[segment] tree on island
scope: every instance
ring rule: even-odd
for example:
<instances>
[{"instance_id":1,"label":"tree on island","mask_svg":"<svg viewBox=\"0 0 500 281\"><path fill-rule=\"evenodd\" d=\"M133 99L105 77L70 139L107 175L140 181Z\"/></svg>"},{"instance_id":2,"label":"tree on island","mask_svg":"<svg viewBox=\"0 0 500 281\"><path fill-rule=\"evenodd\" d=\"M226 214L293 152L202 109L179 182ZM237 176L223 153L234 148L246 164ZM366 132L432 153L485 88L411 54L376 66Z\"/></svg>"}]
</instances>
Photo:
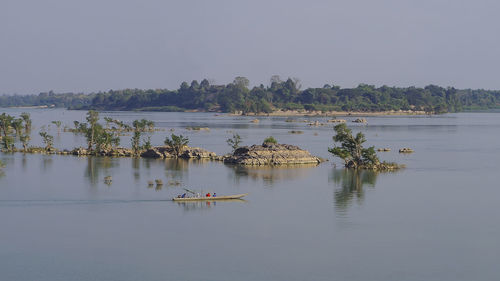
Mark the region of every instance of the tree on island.
<instances>
[{"instance_id":1,"label":"tree on island","mask_svg":"<svg viewBox=\"0 0 500 281\"><path fill-rule=\"evenodd\" d=\"M15 151L14 141L15 143L15 138L19 138L23 145L25 152L30 138L31 120L28 113L22 113L20 118L16 118L5 113L0 114L0 135L2 138L2 146L5 150L10 151Z\"/></svg>"},{"instance_id":2,"label":"tree on island","mask_svg":"<svg viewBox=\"0 0 500 281\"><path fill-rule=\"evenodd\" d=\"M19 138L23 146L23 152L27 152L28 144L30 139L30 135L28 134L23 134L22 136L21 134Z\"/></svg>"},{"instance_id":3,"label":"tree on island","mask_svg":"<svg viewBox=\"0 0 500 281\"><path fill-rule=\"evenodd\" d=\"M144 149L149 149L152 147L151 143L151 139L149 135L148 138L143 140L144 144L144 145L141 146L140 144L142 132L150 131L150 132L154 131L154 122L150 120L142 119L140 120L134 120L133 123L133 129L134 133L131 140L132 148L134 155L138 155L141 150Z\"/></svg>"},{"instance_id":4,"label":"tree on island","mask_svg":"<svg viewBox=\"0 0 500 281\"><path fill-rule=\"evenodd\" d=\"M14 119L14 117L9 115L3 112L0 116L0 133L2 136L2 145L4 149L8 150L12 150L14 145L14 138L10 135L12 131L12 123Z\"/></svg>"},{"instance_id":5,"label":"tree on island","mask_svg":"<svg viewBox=\"0 0 500 281\"><path fill-rule=\"evenodd\" d=\"M400 168L400 166L394 163L380 162L373 146L364 149L363 145L366 141L364 134L359 132L353 137L351 129L349 129L345 123L334 126L336 134L333 138L334 142L339 142L340 146L335 146L332 148L328 148L328 151L334 155L344 160L345 168L364 169L387 170Z\"/></svg>"},{"instance_id":6,"label":"tree on island","mask_svg":"<svg viewBox=\"0 0 500 281\"><path fill-rule=\"evenodd\" d=\"M171 134L171 138L167 137L166 138L164 142L166 146L167 145L171 147L173 151L175 156L178 157L182 154L183 151L185 146L189 143L189 139L188 138L181 135L179 135Z\"/></svg>"},{"instance_id":7,"label":"tree on island","mask_svg":"<svg viewBox=\"0 0 500 281\"><path fill-rule=\"evenodd\" d=\"M233 134L232 138L227 139L226 141L228 145L232 148L232 152L234 153L234 151L238 148L239 148L240 143L242 142L241 137L239 134L235 133L236 134Z\"/></svg>"},{"instance_id":8,"label":"tree on island","mask_svg":"<svg viewBox=\"0 0 500 281\"><path fill-rule=\"evenodd\" d=\"M39 134L42 138L43 141L46 146L45 145L45 150L49 151L50 150L51 150L53 146L53 142L54 138L51 134L50 136L47 132L42 132L44 131L40 132L39 133Z\"/></svg>"},{"instance_id":9,"label":"tree on island","mask_svg":"<svg viewBox=\"0 0 500 281\"><path fill-rule=\"evenodd\" d=\"M32 123L32 119L31 121L30 115L29 113L23 112L22 114L21 112L20 118L23 119L25 126L25 132L28 133L31 131Z\"/></svg>"},{"instance_id":10,"label":"tree on island","mask_svg":"<svg viewBox=\"0 0 500 281\"><path fill-rule=\"evenodd\" d=\"M92 150L95 143L95 138L98 125L99 115L97 111L91 110L89 111L88 111L86 119L88 123L88 125L86 129L86 135L88 146L88 150L90 151Z\"/></svg>"},{"instance_id":11,"label":"tree on island","mask_svg":"<svg viewBox=\"0 0 500 281\"><path fill-rule=\"evenodd\" d=\"M99 112L91 110L87 114L86 119L88 123L78 123L76 120L74 123L75 127L79 126L78 127L77 131L85 134L87 140L88 146L88 150L92 152L95 156L102 150L110 148L114 146L118 146L120 142L120 138L111 131L107 131L99 122Z\"/></svg>"},{"instance_id":12,"label":"tree on island","mask_svg":"<svg viewBox=\"0 0 500 281\"><path fill-rule=\"evenodd\" d=\"M62 122L58 120L56 121L52 121L51 123L55 125L56 125L58 133L59 135L60 131L60 128L62 124Z\"/></svg>"}]
</instances>

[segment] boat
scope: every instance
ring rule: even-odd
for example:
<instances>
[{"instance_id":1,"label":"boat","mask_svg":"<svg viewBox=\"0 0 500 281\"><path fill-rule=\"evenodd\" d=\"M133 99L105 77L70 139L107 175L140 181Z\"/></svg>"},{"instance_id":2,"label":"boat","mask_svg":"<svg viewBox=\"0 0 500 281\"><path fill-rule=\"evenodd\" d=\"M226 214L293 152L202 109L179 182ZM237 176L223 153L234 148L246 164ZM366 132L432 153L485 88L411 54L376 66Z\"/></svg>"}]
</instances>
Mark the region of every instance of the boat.
<instances>
[{"instance_id":1,"label":"boat","mask_svg":"<svg viewBox=\"0 0 500 281\"><path fill-rule=\"evenodd\" d=\"M240 194L224 196L208 197L183 197L185 198L175 197L171 199L174 201L206 201L223 200L240 199L245 196L249 194L247 193L243 193L245 194Z\"/></svg>"}]
</instances>

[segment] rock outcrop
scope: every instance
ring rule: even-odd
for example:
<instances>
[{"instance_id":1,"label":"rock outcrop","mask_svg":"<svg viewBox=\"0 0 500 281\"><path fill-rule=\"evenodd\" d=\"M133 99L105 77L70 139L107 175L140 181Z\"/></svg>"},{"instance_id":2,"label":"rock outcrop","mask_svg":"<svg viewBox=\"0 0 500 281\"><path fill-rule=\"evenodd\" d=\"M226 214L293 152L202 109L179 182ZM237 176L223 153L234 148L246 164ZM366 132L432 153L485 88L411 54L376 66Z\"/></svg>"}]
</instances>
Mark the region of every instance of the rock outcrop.
<instances>
[{"instance_id":1,"label":"rock outcrop","mask_svg":"<svg viewBox=\"0 0 500 281\"><path fill-rule=\"evenodd\" d=\"M196 147L187 147L180 156L181 158L192 159L192 158L199 159L208 159L206 158L212 159L216 157L216 153L208 151L204 149Z\"/></svg>"},{"instance_id":2,"label":"rock outcrop","mask_svg":"<svg viewBox=\"0 0 500 281\"><path fill-rule=\"evenodd\" d=\"M262 145L253 145L249 147L246 146L236 149L234 153L224 158L224 163L247 165L277 165L300 164L318 164L322 162L322 159L311 155L308 151L303 150L296 146L284 144L275 144L265 143Z\"/></svg>"},{"instance_id":3,"label":"rock outcrop","mask_svg":"<svg viewBox=\"0 0 500 281\"><path fill-rule=\"evenodd\" d=\"M358 123L365 123L366 125L367 121L365 118L364 118L358 118L354 120L351 122Z\"/></svg>"},{"instance_id":4,"label":"rock outcrop","mask_svg":"<svg viewBox=\"0 0 500 281\"><path fill-rule=\"evenodd\" d=\"M204 149L196 147L185 147L183 151L179 157L187 159L210 159L217 160L217 155L213 152L208 151ZM143 152L140 156L146 158L175 158L173 150L170 146L161 146L157 147L154 147Z\"/></svg>"},{"instance_id":5,"label":"rock outcrop","mask_svg":"<svg viewBox=\"0 0 500 281\"><path fill-rule=\"evenodd\" d=\"M117 148L104 149L98 152L97 155L100 156L125 157L130 157L133 155L133 151L131 149L120 147L115 147ZM92 152L84 148L80 147L76 148L72 150L67 152L67 154L70 154L78 156L87 156L92 155Z\"/></svg>"},{"instance_id":6,"label":"rock outcrop","mask_svg":"<svg viewBox=\"0 0 500 281\"><path fill-rule=\"evenodd\" d=\"M399 153L413 153L414 151L413 149L405 147L406 148L403 148L399 149Z\"/></svg>"}]
</instances>

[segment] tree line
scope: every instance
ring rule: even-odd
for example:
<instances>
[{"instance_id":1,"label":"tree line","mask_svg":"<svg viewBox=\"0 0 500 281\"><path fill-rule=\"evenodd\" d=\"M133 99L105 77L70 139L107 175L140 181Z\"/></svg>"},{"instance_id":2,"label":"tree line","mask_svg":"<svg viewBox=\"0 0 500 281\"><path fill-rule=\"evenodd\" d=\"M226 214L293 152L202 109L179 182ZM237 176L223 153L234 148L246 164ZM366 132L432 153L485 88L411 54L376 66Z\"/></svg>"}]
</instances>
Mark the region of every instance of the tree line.
<instances>
[{"instance_id":1,"label":"tree line","mask_svg":"<svg viewBox=\"0 0 500 281\"><path fill-rule=\"evenodd\" d=\"M269 86L260 85L250 88L248 79L244 77L236 77L233 82L225 85L213 85L206 78L200 82L193 80L190 84L183 82L177 90L157 89L144 90L138 89L113 90L85 95L72 93L56 94L52 92L25 96L16 95L12 96L0 96L0 106L47 106L66 107L70 109L95 110L132 110L155 111L181 111L192 110L222 112L259 113L269 113L279 109L288 110L341 111L374 112L397 110L404 110L423 111L431 113L457 112L466 109L483 109L500 107L500 91L484 90L460 90L450 87L446 88L434 85L430 85L422 88L416 87L390 87L386 86L376 87L372 85L361 84L354 88L344 88L334 85L326 84L320 88L313 88L301 89L300 80L289 78L283 81L277 76L272 76Z\"/></svg>"}]
</instances>

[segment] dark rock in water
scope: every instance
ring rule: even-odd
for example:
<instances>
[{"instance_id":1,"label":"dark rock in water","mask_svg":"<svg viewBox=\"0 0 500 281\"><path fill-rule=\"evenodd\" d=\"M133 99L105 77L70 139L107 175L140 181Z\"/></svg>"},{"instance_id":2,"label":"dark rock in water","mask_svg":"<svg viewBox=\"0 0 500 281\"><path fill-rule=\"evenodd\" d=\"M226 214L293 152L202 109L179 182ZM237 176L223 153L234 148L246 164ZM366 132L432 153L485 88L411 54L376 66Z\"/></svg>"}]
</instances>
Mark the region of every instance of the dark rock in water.
<instances>
[{"instance_id":1,"label":"dark rock in water","mask_svg":"<svg viewBox=\"0 0 500 281\"><path fill-rule=\"evenodd\" d=\"M224 158L224 163L248 165L276 165L299 164L318 164L322 162L322 159L311 155L308 151L300 149L299 147L293 145L265 143L262 145L253 145L249 147L246 146L236 149L234 153Z\"/></svg>"}]
</instances>

